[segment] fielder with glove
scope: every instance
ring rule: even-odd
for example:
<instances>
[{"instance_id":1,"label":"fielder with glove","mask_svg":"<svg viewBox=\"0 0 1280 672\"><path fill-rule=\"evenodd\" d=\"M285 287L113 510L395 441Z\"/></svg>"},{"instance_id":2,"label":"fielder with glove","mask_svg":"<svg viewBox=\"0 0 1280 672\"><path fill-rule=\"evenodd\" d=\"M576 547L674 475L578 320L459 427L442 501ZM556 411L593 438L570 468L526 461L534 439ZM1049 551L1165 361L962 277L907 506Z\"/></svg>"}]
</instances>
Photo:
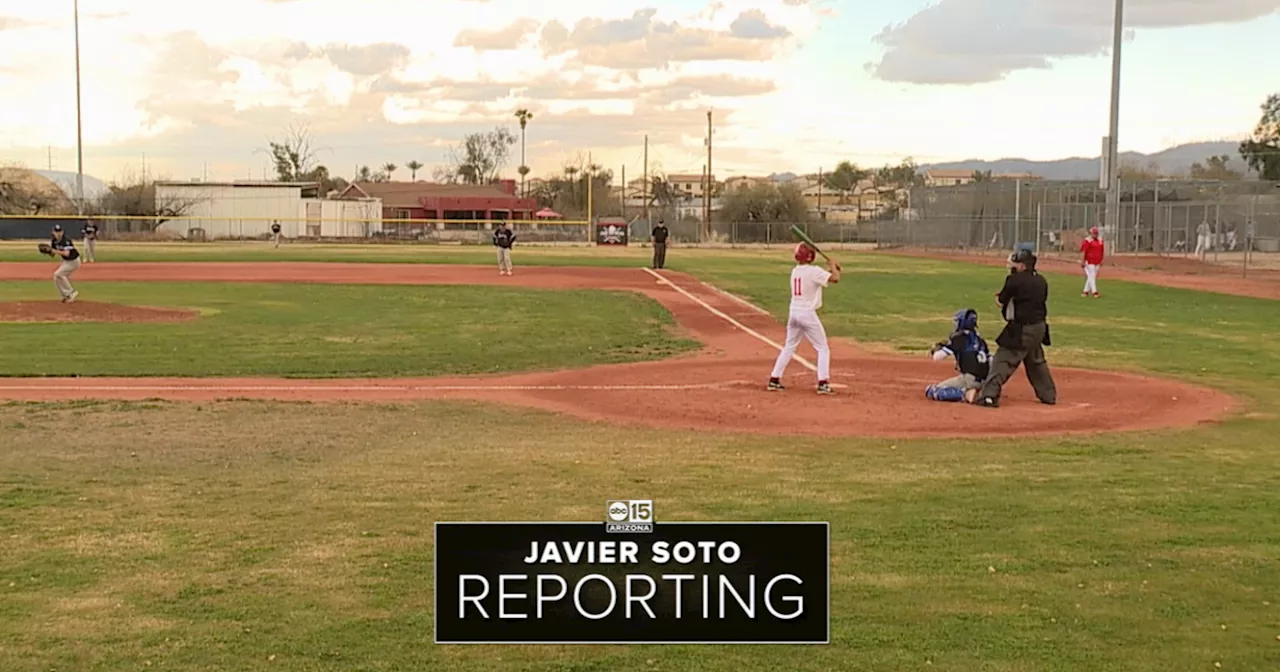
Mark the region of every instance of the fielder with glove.
<instances>
[{"instance_id":1,"label":"fielder with glove","mask_svg":"<svg viewBox=\"0 0 1280 672\"><path fill-rule=\"evenodd\" d=\"M926 397L932 400L953 402L962 401L973 402L989 373L991 356L986 342L978 333L978 313L973 308L959 310L953 317L953 330L947 341L937 343L928 351L935 362L950 358L954 359L957 376L926 387Z\"/></svg>"}]
</instances>

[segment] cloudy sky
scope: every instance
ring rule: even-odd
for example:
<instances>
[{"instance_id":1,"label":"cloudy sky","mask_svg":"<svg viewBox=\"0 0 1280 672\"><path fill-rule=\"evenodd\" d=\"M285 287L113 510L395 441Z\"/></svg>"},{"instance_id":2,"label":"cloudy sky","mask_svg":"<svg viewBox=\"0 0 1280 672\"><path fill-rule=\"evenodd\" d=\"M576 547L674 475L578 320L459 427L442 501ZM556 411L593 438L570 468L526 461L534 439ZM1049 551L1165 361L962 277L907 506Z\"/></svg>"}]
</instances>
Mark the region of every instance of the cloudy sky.
<instances>
[{"instance_id":1,"label":"cloudy sky","mask_svg":"<svg viewBox=\"0 0 1280 672\"><path fill-rule=\"evenodd\" d=\"M707 110L715 110L716 175L814 170L847 159L874 166L911 156L921 162L975 158L1095 156L1106 128L1112 0L614 0L607 3L582 0L223 0L197 3L168 0L80 0L86 172L109 181L140 169L175 179L261 177L266 163L262 148L292 125L305 124L316 138L320 160L342 175L363 164L439 163L464 134L514 122L513 111L525 106L535 114L527 134L528 162L537 176L553 171L580 155L635 176L641 172L643 136L649 134L651 166L670 172L700 172ZM1253 128L1262 99L1277 87L1273 37L1280 33L1280 0L1128 0L1121 150L1154 151L1181 142L1239 137ZM75 117L72 0L2 1L0 18L0 162L75 170Z\"/></svg>"}]
</instances>

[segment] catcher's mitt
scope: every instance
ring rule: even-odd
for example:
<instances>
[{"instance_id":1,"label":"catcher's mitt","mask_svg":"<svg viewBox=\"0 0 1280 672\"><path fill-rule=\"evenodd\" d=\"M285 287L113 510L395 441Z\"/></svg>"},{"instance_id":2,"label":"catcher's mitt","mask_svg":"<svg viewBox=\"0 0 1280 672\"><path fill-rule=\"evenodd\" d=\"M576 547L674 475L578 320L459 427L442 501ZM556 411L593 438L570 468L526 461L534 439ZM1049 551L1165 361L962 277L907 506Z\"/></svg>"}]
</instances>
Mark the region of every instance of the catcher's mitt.
<instances>
[{"instance_id":1,"label":"catcher's mitt","mask_svg":"<svg viewBox=\"0 0 1280 672\"><path fill-rule=\"evenodd\" d=\"M45 243L41 243L37 246L40 253L48 256L53 256L53 249L49 244Z\"/></svg>"}]
</instances>

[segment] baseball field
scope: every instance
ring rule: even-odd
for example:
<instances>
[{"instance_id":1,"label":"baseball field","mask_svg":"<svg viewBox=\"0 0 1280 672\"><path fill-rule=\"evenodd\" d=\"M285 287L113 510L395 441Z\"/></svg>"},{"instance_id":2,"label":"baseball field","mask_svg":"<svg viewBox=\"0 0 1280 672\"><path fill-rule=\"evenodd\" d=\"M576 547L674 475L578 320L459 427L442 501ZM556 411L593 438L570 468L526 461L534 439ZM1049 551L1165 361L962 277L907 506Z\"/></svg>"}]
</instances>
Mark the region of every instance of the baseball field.
<instances>
[{"instance_id":1,"label":"baseball field","mask_svg":"<svg viewBox=\"0 0 1280 672\"><path fill-rule=\"evenodd\" d=\"M992 298L1004 278L1001 268L961 260L844 252L845 281L826 291L822 318L833 341L833 397L813 395L807 344L780 394L762 389L785 330L789 251L670 250L667 271L646 271L647 250L516 248L514 277L499 277L488 247L105 244L73 278L80 301L59 305L48 264L27 243L0 246L0 670L567 670L955 670L1271 670L1280 666L1280 314L1272 294L1280 278L1260 273L1243 284L1137 267L1101 277L1103 299L1079 298L1080 277L1067 265L1047 265L1059 405L1039 406L1019 373L998 410L927 401L922 389L952 371L923 354L947 333L955 310L976 307L989 341L999 330ZM832 644L824 646L439 646L432 644L432 522L440 520L600 520L605 499L652 498L661 520L820 520L831 522Z\"/></svg>"}]
</instances>

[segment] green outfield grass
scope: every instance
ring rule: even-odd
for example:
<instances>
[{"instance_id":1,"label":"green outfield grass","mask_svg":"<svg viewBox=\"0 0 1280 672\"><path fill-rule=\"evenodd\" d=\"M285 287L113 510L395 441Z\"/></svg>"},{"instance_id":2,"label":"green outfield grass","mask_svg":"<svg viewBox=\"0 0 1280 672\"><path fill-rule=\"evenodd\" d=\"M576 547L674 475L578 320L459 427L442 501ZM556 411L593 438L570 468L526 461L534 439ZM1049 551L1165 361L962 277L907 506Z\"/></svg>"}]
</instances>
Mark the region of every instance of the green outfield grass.
<instances>
[{"instance_id":1,"label":"green outfield grass","mask_svg":"<svg viewBox=\"0 0 1280 672\"><path fill-rule=\"evenodd\" d=\"M1277 304L1109 281L1105 300L1084 301L1073 295L1078 278L1054 276L1054 362L1148 370L1225 388L1245 396L1246 409L1221 424L1186 431L995 441L809 440L621 429L530 411L477 404L325 405L244 402L11 404L0 411L0 670L272 669L293 672L365 670L567 671L664 670L677 672L807 670L1071 671L1270 670L1280 667L1280 432L1280 355L1270 340L1280 325ZM833 526L833 645L823 647L438 647L431 644L431 523L436 520L598 519L601 502L623 494L655 499L660 520L829 520ZM991 315L990 298L1003 276L999 269L890 257L863 257L845 264L849 279L826 294L827 329L889 350L920 350L946 333L949 314L968 303ZM784 312L786 253L687 253L671 257L671 264ZM157 304L157 285L115 285Z\"/></svg>"},{"instance_id":2,"label":"green outfield grass","mask_svg":"<svg viewBox=\"0 0 1280 672\"><path fill-rule=\"evenodd\" d=\"M671 315L653 301L633 293L585 290L563 292L501 287L383 286L300 284L133 283L93 282L93 302L183 308L201 312L199 320L172 324L34 323L0 323L0 375L222 376L349 377L426 376L563 368L665 357L699 347L693 341L673 336ZM0 301L50 300L51 282L15 282L0 284Z\"/></svg>"}]
</instances>

